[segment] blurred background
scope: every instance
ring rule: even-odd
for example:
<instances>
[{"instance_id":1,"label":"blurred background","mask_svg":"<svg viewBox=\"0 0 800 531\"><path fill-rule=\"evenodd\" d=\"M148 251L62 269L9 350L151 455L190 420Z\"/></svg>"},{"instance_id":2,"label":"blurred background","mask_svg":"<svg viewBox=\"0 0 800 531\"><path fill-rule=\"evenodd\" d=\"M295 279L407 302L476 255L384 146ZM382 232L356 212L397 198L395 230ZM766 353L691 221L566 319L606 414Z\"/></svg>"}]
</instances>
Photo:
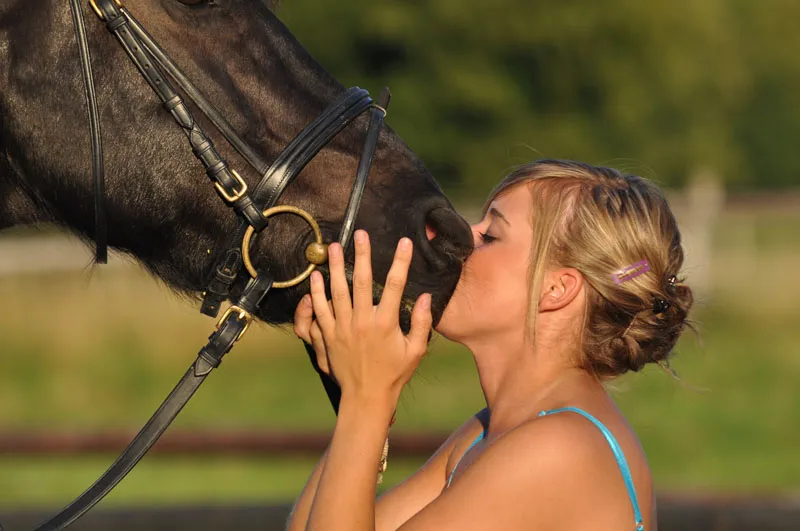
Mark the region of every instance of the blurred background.
<instances>
[{"instance_id":1,"label":"blurred background","mask_svg":"<svg viewBox=\"0 0 800 531\"><path fill-rule=\"evenodd\" d=\"M663 529L800 529L800 224L800 31L800 2L793 0L675 0L671 2L564 0L421 1L285 0L277 12L296 36L342 83L377 90L388 84L394 93L389 122L428 165L454 203L473 221L488 191L512 166L539 158L569 158L611 166L650 178L665 187L681 226L687 252L686 275L699 296L693 315L698 334L686 333L672 358L679 380L655 367L613 383L615 397L642 440L659 493ZM75 497L103 471L171 389L209 333L213 323L123 257L114 257L110 266L90 268L90 255L80 243L48 229L0 234L0 338L0 515L49 513ZM297 497L333 425L332 410L299 342L290 332L259 325L235 349L175 422L173 448L148 456L100 506L103 510L203 506L202 518L210 522L209 508L281 506ZM384 488L397 483L425 461L427 448L484 406L470 354L438 337L402 400L393 434L408 443L390 456Z\"/></svg>"}]
</instances>

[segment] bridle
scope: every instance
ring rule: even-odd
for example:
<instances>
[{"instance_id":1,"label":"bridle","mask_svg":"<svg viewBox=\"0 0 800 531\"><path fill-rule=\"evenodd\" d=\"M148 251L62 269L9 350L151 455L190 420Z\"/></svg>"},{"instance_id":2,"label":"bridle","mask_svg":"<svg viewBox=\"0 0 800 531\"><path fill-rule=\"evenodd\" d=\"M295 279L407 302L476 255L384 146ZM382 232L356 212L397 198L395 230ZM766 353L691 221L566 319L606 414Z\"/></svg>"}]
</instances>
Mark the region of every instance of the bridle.
<instances>
[{"instance_id":1,"label":"bridle","mask_svg":"<svg viewBox=\"0 0 800 531\"><path fill-rule=\"evenodd\" d=\"M63 529L82 516L122 480L158 439L205 379L248 328L270 289L294 286L307 278L314 268L327 260L327 248L317 223L309 213L296 207L276 204L288 185L326 144L356 118L370 110L370 119L364 146L338 240L346 248L350 240L390 98L388 89L382 90L376 104L365 90L355 87L344 92L298 134L271 164L267 164L234 130L221 114L203 96L165 52L118 0L89 0L91 7L124 48L129 57L186 135L194 154L202 163L218 194L241 219L231 245L218 262L214 274L205 292L201 312L216 317L222 302L228 298L232 287L244 267L251 277L235 303L224 312L208 342L172 391L124 451L100 478L62 511L38 527L37 531ZM283 213L301 216L312 228L314 240L306 249L307 268L293 279L278 282L254 268L249 256L251 237L267 228L271 216ZM104 171L99 119L86 30L79 0L70 0L80 55L89 113L95 198L96 261L103 263L107 260L107 234L104 203ZM195 120L169 79L175 82L232 146L262 178L253 191L219 153L200 125Z\"/></svg>"}]
</instances>

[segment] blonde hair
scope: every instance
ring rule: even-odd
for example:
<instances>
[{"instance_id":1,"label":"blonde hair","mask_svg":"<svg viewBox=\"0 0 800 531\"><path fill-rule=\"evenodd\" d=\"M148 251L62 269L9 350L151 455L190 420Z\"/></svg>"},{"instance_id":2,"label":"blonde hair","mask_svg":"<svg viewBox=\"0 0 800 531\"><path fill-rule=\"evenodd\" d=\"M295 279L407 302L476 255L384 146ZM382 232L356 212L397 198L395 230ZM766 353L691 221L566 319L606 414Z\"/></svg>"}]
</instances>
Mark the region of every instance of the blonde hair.
<instances>
[{"instance_id":1,"label":"blonde hair","mask_svg":"<svg viewBox=\"0 0 800 531\"><path fill-rule=\"evenodd\" d=\"M615 169L562 160L542 160L518 168L497 185L490 195L485 208L498 196L518 185L527 185L532 197L532 216L533 238L529 270L530 293L528 315L528 331L535 336L539 297L546 272L549 268L568 267L578 270L584 278L587 292L579 365L599 378L611 378L629 371L637 371L650 362L664 364L687 323L687 316L693 301L692 290L678 279L684 258L680 235L675 219L663 194L656 185L638 176L622 174ZM612 276L616 272L646 259L650 271L620 283Z\"/></svg>"}]
</instances>

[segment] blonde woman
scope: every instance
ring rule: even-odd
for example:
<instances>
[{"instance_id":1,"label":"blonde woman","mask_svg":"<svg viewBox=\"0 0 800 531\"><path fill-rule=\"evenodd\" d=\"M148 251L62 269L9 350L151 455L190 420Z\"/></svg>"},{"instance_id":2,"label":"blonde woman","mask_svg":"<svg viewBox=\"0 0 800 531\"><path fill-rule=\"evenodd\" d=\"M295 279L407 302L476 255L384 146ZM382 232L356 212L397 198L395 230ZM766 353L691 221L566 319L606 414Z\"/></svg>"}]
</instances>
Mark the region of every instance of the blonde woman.
<instances>
[{"instance_id":1,"label":"blonde woman","mask_svg":"<svg viewBox=\"0 0 800 531\"><path fill-rule=\"evenodd\" d=\"M332 246L330 253L332 302L328 304L321 275L313 275L311 293L297 308L295 333L313 346L322 367L333 372L343 392L332 441L297 502L288 529L331 530L574 530L586 531L655 530L656 520L652 480L645 454L635 434L603 386L603 382L649 363L664 363L684 328L692 299L691 289L678 280L683 259L679 230L661 191L647 180L605 168L567 161L540 161L517 169L499 184L488 199L483 219L472 227L476 245L436 331L468 347L473 354L488 407L460 426L419 471L375 501L376 473L386 435L400 392L423 356L431 323L429 295L422 295L415 304L408 336L398 327L398 310L412 252L410 240L401 240L379 305L373 308L369 241L365 232L357 233L352 300L345 276L341 247Z\"/></svg>"}]
</instances>

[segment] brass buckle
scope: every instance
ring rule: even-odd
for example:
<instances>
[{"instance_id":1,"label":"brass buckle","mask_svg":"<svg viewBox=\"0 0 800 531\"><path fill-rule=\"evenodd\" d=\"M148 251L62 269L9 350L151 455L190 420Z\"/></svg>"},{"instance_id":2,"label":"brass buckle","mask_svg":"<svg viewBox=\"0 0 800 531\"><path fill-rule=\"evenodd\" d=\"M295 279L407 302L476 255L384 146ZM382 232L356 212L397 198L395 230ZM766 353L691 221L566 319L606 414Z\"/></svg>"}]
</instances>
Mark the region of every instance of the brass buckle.
<instances>
[{"instance_id":1,"label":"brass buckle","mask_svg":"<svg viewBox=\"0 0 800 531\"><path fill-rule=\"evenodd\" d=\"M254 318L252 314L241 308L235 305L231 305L217 322L216 329L218 330L233 312L238 312L237 319L245 321L245 325L238 335L235 341L237 343L248 329Z\"/></svg>"},{"instance_id":2,"label":"brass buckle","mask_svg":"<svg viewBox=\"0 0 800 531\"><path fill-rule=\"evenodd\" d=\"M101 21L105 21L105 18L102 12L97 5L95 0L88 0L91 6ZM114 2L120 10L124 7L120 1L121 0L114 0Z\"/></svg>"},{"instance_id":3,"label":"brass buckle","mask_svg":"<svg viewBox=\"0 0 800 531\"><path fill-rule=\"evenodd\" d=\"M230 169L231 173L235 178L241 189L232 195L228 194L224 187L218 182L215 183L215 186L218 191L227 202L232 203L242 198L246 194L248 190L248 186L241 177L236 170Z\"/></svg>"},{"instance_id":4,"label":"brass buckle","mask_svg":"<svg viewBox=\"0 0 800 531\"><path fill-rule=\"evenodd\" d=\"M305 252L306 259L310 262L308 267L301 273L290 280L273 283L272 288L285 288L297 285L308 277L315 268L327 261L327 246L323 243L320 229L317 223L309 213L297 207L286 205L280 205L263 211L262 215L266 218L279 213L290 213L302 217L311 227L315 235L315 241L308 245ZM244 235L242 245L242 256L245 267L252 277L256 278L258 274L250 259L250 249L251 239L255 232L254 226L248 226Z\"/></svg>"}]
</instances>

